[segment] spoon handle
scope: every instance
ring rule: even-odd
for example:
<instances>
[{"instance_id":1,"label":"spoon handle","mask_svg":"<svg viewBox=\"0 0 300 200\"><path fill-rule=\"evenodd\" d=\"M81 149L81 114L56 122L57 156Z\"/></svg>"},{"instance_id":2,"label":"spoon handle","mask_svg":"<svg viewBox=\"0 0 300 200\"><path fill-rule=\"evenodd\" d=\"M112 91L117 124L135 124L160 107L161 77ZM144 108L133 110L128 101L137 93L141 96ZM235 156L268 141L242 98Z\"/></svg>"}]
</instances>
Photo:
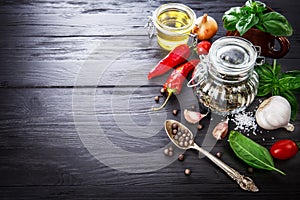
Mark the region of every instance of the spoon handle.
<instances>
[{"instance_id":1,"label":"spoon handle","mask_svg":"<svg viewBox=\"0 0 300 200\"><path fill-rule=\"evenodd\" d=\"M254 192L258 192L259 190L251 178L248 177L240 174L240 173L231 167L229 166L219 159L204 149L200 147L197 144L193 143L195 144L190 147L197 150L203 154L213 162L219 167L223 170L234 180L238 183L241 188L245 190Z\"/></svg>"}]
</instances>

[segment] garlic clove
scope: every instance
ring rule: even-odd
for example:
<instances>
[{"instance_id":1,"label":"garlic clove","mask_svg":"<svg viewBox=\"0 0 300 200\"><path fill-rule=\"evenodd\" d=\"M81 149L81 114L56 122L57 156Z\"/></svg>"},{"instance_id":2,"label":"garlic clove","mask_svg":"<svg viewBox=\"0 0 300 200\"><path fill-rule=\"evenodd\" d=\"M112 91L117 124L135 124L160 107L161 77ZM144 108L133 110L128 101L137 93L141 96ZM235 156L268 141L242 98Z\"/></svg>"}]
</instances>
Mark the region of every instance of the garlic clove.
<instances>
[{"instance_id":1,"label":"garlic clove","mask_svg":"<svg viewBox=\"0 0 300 200\"><path fill-rule=\"evenodd\" d=\"M198 122L209 113L203 114L199 112L192 111L185 109L184 112L184 116L187 122L188 121L189 123L193 123L194 124Z\"/></svg>"},{"instance_id":2,"label":"garlic clove","mask_svg":"<svg viewBox=\"0 0 300 200\"><path fill-rule=\"evenodd\" d=\"M228 132L228 118L227 120L222 122L218 123L214 129L213 128L212 134L217 140L221 140L226 137L226 136Z\"/></svg>"}]
</instances>

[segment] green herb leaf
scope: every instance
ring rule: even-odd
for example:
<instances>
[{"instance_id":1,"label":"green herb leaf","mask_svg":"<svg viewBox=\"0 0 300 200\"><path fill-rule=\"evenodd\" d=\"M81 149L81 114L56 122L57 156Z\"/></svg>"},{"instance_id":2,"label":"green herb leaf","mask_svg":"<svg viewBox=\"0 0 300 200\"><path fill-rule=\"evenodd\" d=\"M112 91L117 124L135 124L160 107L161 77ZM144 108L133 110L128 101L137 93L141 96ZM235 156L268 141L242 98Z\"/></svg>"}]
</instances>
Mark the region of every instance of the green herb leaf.
<instances>
[{"instance_id":1,"label":"green herb leaf","mask_svg":"<svg viewBox=\"0 0 300 200\"><path fill-rule=\"evenodd\" d=\"M286 76L279 79L279 85L283 88L287 90L296 90L294 91L299 92L300 90L300 77L288 76Z\"/></svg>"},{"instance_id":2,"label":"green herb leaf","mask_svg":"<svg viewBox=\"0 0 300 200\"><path fill-rule=\"evenodd\" d=\"M292 27L284 16L277 12L267 12L269 13L265 13L262 18L262 24L265 30L275 36L291 36L293 32L293 31Z\"/></svg>"},{"instance_id":3,"label":"green herb leaf","mask_svg":"<svg viewBox=\"0 0 300 200\"><path fill-rule=\"evenodd\" d=\"M265 84L261 84L261 81L259 84L258 93L257 91L257 96L261 96L260 97L268 95L270 93L271 93L273 86L271 83Z\"/></svg>"},{"instance_id":4,"label":"green herb leaf","mask_svg":"<svg viewBox=\"0 0 300 200\"><path fill-rule=\"evenodd\" d=\"M264 32L268 32L267 31L261 23L259 23L255 25L256 28Z\"/></svg>"},{"instance_id":5,"label":"green herb leaf","mask_svg":"<svg viewBox=\"0 0 300 200\"><path fill-rule=\"evenodd\" d=\"M300 71L298 70L292 70L287 72L286 72L281 75L281 77L284 77L282 78L287 77L292 77L290 76L295 77L300 77Z\"/></svg>"},{"instance_id":6,"label":"green herb leaf","mask_svg":"<svg viewBox=\"0 0 300 200\"><path fill-rule=\"evenodd\" d=\"M297 100L295 96L291 91L287 90L280 90L279 95L287 99L291 106L291 119L294 120L295 120L298 112L298 107Z\"/></svg>"},{"instance_id":7,"label":"green herb leaf","mask_svg":"<svg viewBox=\"0 0 300 200\"><path fill-rule=\"evenodd\" d=\"M259 21L259 18L254 14L249 14L242 16L239 21L238 21L236 25L236 29L237 29L241 36L245 33L252 27L256 25Z\"/></svg>"},{"instance_id":8,"label":"green herb leaf","mask_svg":"<svg viewBox=\"0 0 300 200\"><path fill-rule=\"evenodd\" d=\"M292 27L284 16L277 12L267 12L267 6L263 3L259 1L248 0L243 7L234 7L225 12L222 18L224 28L230 31L234 31L236 30L242 35L248 30L253 27L254 27L264 32L267 32L275 36L288 36L292 35L293 31Z\"/></svg>"},{"instance_id":9,"label":"green herb leaf","mask_svg":"<svg viewBox=\"0 0 300 200\"><path fill-rule=\"evenodd\" d=\"M274 170L284 175L285 175L285 173L274 167L274 163L272 157L267 149L237 131L231 131L229 136L229 140L230 146L236 155L250 166L255 168L269 170Z\"/></svg>"},{"instance_id":10,"label":"green herb leaf","mask_svg":"<svg viewBox=\"0 0 300 200\"><path fill-rule=\"evenodd\" d=\"M254 13L262 12L266 10L267 9L265 4L259 1L254 1L254 2L251 0L250 0L245 3L245 7L246 7L250 8L250 12L251 11Z\"/></svg>"},{"instance_id":11,"label":"green herb leaf","mask_svg":"<svg viewBox=\"0 0 300 200\"><path fill-rule=\"evenodd\" d=\"M243 15L243 13L240 7L232 7L232 8L225 12L222 18L223 22L223 24L224 28L230 31L232 31L236 30L236 25L239 20Z\"/></svg>"},{"instance_id":12,"label":"green herb leaf","mask_svg":"<svg viewBox=\"0 0 300 200\"><path fill-rule=\"evenodd\" d=\"M266 63L260 66L257 66L255 67L255 71L258 73L259 77L259 81L269 82L273 82L273 80L274 76L270 66L268 63Z\"/></svg>"}]
</instances>

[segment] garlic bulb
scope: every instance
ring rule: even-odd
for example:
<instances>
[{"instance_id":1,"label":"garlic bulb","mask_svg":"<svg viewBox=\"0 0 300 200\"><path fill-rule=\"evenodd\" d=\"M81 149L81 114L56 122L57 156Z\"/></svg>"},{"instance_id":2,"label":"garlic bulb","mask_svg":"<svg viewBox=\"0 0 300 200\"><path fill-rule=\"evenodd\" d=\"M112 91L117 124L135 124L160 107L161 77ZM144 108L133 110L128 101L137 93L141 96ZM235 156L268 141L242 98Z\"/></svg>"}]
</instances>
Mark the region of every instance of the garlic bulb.
<instances>
[{"instance_id":1,"label":"garlic bulb","mask_svg":"<svg viewBox=\"0 0 300 200\"><path fill-rule=\"evenodd\" d=\"M291 114L291 107L288 101L284 98L280 96L273 96L263 101L258 108L255 114L256 120L258 125L263 128L267 130L272 130L277 129L282 127L289 131L293 131L294 130L294 126L293 125L289 123Z\"/></svg>"}]
</instances>

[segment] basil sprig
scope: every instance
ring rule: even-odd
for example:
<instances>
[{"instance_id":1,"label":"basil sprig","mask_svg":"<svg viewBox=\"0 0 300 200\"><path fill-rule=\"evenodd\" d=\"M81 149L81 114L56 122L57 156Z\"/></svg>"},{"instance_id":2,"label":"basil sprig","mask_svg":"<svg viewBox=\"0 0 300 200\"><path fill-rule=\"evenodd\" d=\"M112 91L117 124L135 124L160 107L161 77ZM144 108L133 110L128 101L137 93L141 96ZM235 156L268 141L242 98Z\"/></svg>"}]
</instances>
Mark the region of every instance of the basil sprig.
<instances>
[{"instance_id":1,"label":"basil sprig","mask_svg":"<svg viewBox=\"0 0 300 200\"><path fill-rule=\"evenodd\" d=\"M229 142L230 146L236 155L250 166L255 168L269 170L274 170L284 175L285 175L285 173L278 169L274 167L274 164L273 159L268 150L264 147L237 131L232 130L229 135Z\"/></svg>"},{"instance_id":2,"label":"basil sprig","mask_svg":"<svg viewBox=\"0 0 300 200\"><path fill-rule=\"evenodd\" d=\"M257 96L265 96L269 94L274 95L279 95L287 99L290 103L292 112L291 113L291 119L295 121L298 110L297 98L293 95L300 92L300 71L298 70L288 71L284 73L281 73L281 66L278 64L276 64L276 60L274 60L273 66L268 63L266 63L260 66L256 66L255 69L259 76L259 84Z\"/></svg>"},{"instance_id":3,"label":"basil sprig","mask_svg":"<svg viewBox=\"0 0 300 200\"><path fill-rule=\"evenodd\" d=\"M291 36L293 32L292 27L285 17L279 13L274 11L267 12L267 7L263 2L257 1L248 0L243 7L233 7L225 12L222 18L223 22L223 25L226 30L232 31L236 30L242 35L247 32L250 28L254 27L264 32L267 32L275 36Z\"/></svg>"}]
</instances>

